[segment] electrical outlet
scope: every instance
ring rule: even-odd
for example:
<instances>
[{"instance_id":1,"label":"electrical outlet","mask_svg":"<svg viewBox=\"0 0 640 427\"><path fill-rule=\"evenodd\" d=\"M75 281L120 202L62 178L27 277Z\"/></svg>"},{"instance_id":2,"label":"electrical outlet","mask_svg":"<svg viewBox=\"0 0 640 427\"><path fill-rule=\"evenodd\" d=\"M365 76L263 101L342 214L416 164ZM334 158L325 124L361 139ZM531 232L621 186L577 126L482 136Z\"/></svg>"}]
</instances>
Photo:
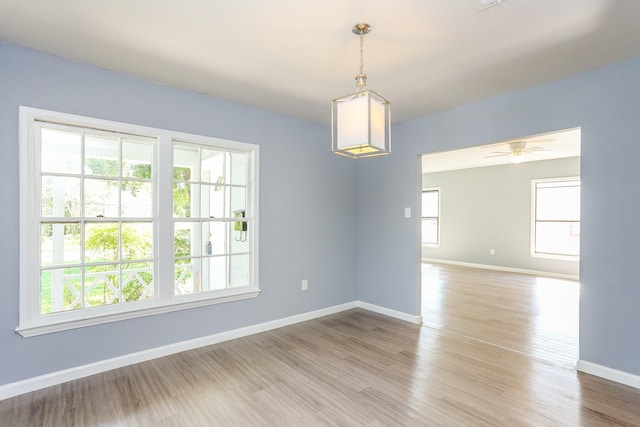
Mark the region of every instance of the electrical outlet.
<instances>
[{"instance_id":1,"label":"electrical outlet","mask_svg":"<svg viewBox=\"0 0 640 427\"><path fill-rule=\"evenodd\" d=\"M308 280L304 279L306 280L302 280L301 289L302 291L306 291L308 288Z\"/></svg>"},{"instance_id":2,"label":"electrical outlet","mask_svg":"<svg viewBox=\"0 0 640 427\"><path fill-rule=\"evenodd\" d=\"M490 249L490 255L495 255L495 249Z\"/></svg>"}]
</instances>

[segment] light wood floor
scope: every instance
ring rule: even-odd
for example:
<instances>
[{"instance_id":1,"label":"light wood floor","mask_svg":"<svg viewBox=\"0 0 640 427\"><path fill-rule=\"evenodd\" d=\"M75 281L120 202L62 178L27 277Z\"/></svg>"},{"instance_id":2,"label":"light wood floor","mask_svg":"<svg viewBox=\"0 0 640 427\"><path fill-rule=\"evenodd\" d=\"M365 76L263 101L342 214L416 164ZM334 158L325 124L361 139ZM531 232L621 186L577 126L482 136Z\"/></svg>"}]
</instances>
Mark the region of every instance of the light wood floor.
<instances>
[{"instance_id":1,"label":"light wood floor","mask_svg":"<svg viewBox=\"0 0 640 427\"><path fill-rule=\"evenodd\" d=\"M5 426L305 426L584 426L640 425L640 390L579 373L565 365L434 327L416 325L358 309L291 326L123 368L9 399L0 402L0 425Z\"/></svg>"},{"instance_id":2,"label":"light wood floor","mask_svg":"<svg viewBox=\"0 0 640 427\"><path fill-rule=\"evenodd\" d=\"M438 264L424 264L422 266L422 312L425 325L448 332L480 340L498 346L524 353L533 357L574 368L578 358L578 329L579 283L574 281L540 277L530 275Z\"/></svg>"}]
</instances>

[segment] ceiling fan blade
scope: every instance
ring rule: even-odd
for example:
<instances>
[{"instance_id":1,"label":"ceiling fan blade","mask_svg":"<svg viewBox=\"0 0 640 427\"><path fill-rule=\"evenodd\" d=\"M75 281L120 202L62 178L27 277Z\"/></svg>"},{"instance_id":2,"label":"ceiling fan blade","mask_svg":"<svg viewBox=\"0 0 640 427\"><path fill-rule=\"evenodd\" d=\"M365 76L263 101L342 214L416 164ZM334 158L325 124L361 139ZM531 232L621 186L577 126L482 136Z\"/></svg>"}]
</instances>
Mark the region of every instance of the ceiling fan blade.
<instances>
[{"instance_id":1,"label":"ceiling fan blade","mask_svg":"<svg viewBox=\"0 0 640 427\"><path fill-rule=\"evenodd\" d=\"M512 153L506 152L505 153L495 154L487 156L483 157L485 158L488 158L504 156L510 155Z\"/></svg>"},{"instance_id":2,"label":"ceiling fan blade","mask_svg":"<svg viewBox=\"0 0 640 427\"><path fill-rule=\"evenodd\" d=\"M537 152L554 152L557 150L550 149L546 149L542 147L528 147L523 151L532 153Z\"/></svg>"}]
</instances>

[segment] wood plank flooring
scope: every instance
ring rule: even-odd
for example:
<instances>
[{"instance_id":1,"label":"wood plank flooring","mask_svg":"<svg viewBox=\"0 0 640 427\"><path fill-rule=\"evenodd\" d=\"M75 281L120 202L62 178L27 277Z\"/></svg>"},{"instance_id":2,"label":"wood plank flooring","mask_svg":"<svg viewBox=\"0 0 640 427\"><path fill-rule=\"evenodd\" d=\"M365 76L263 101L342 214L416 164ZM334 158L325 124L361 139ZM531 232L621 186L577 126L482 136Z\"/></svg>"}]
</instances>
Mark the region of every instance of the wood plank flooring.
<instances>
[{"instance_id":1,"label":"wood plank flooring","mask_svg":"<svg viewBox=\"0 0 640 427\"><path fill-rule=\"evenodd\" d=\"M578 328L579 282L521 274L439 264L426 264L422 265L422 311L424 324L447 332L465 336L574 368L578 358Z\"/></svg>"},{"instance_id":2,"label":"wood plank flooring","mask_svg":"<svg viewBox=\"0 0 640 427\"><path fill-rule=\"evenodd\" d=\"M275 330L123 368L0 401L0 426L378 426L640 426L640 390L579 373L567 365L434 327L415 325L360 309L349 311Z\"/></svg>"}]
</instances>

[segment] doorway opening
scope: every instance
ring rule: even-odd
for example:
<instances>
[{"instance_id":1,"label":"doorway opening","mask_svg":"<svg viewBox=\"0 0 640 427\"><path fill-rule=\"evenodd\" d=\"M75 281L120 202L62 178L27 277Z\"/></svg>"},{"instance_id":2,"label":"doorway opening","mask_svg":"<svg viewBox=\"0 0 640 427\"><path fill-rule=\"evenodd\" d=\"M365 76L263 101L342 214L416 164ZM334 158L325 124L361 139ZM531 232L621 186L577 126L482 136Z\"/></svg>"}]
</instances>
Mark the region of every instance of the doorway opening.
<instances>
[{"instance_id":1,"label":"doorway opening","mask_svg":"<svg viewBox=\"0 0 640 427\"><path fill-rule=\"evenodd\" d=\"M422 155L422 188L423 192L421 241L422 245L422 313L424 325L530 355L534 357L573 367L578 358L580 158L580 128L531 136L468 149Z\"/></svg>"}]
</instances>

